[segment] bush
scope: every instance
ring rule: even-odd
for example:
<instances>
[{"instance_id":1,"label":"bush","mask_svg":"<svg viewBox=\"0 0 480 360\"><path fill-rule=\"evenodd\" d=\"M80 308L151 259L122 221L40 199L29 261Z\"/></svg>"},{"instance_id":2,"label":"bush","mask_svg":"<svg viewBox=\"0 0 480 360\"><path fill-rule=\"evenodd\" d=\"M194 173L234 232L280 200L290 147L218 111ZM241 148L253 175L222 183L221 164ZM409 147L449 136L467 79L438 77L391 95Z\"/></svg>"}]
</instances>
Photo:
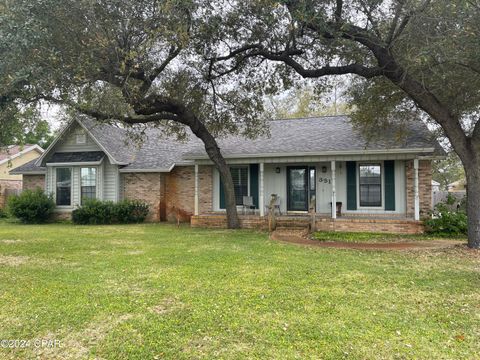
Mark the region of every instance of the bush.
<instances>
[{"instance_id":1,"label":"bush","mask_svg":"<svg viewBox=\"0 0 480 360\"><path fill-rule=\"evenodd\" d=\"M127 223L138 223L143 222L148 214L149 208L148 204L140 201L130 200L126 200L116 203L109 201L89 200L82 206L72 212L72 221L76 224L104 224Z\"/></svg>"},{"instance_id":2,"label":"bush","mask_svg":"<svg viewBox=\"0 0 480 360\"><path fill-rule=\"evenodd\" d=\"M8 201L8 211L12 216L17 218L24 223L44 223L49 219L55 207L55 204L51 196L47 195L40 188L35 190L25 190L19 195L10 197Z\"/></svg>"},{"instance_id":3,"label":"bush","mask_svg":"<svg viewBox=\"0 0 480 360\"><path fill-rule=\"evenodd\" d=\"M0 219L5 218L7 218L7 213L4 209L0 208Z\"/></svg>"},{"instance_id":4,"label":"bush","mask_svg":"<svg viewBox=\"0 0 480 360\"><path fill-rule=\"evenodd\" d=\"M453 196L449 195L445 201L436 205L432 215L432 218L425 221L426 228L426 232L431 234L453 236L466 235L468 226L467 221L467 215L461 205L458 207L454 206L456 200Z\"/></svg>"}]
</instances>

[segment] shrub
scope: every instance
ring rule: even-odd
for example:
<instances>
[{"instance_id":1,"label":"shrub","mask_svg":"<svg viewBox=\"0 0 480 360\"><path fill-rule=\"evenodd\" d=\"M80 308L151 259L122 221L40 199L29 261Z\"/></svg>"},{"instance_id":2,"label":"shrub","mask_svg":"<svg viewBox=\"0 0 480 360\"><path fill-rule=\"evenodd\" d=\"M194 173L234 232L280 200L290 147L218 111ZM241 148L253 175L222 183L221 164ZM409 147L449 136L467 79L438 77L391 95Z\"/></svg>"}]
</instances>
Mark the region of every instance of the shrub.
<instances>
[{"instance_id":1,"label":"shrub","mask_svg":"<svg viewBox=\"0 0 480 360\"><path fill-rule=\"evenodd\" d=\"M0 219L8 217L7 216L7 212L2 208L0 208Z\"/></svg>"},{"instance_id":2,"label":"shrub","mask_svg":"<svg viewBox=\"0 0 480 360\"><path fill-rule=\"evenodd\" d=\"M115 205L117 220L120 223L139 223L144 222L148 214L149 210L149 205L141 201L135 200L123 200Z\"/></svg>"},{"instance_id":3,"label":"shrub","mask_svg":"<svg viewBox=\"0 0 480 360\"><path fill-rule=\"evenodd\" d=\"M431 234L452 236L465 235L467 234L467 215L460 205L459 207L454 206L456 201L454 197L449 195L445 201L436 205L432 215L432 218L425 221L426 228L426 232Z\"/></svg>"},{"instance_id":4,"label":"shrub","mask_svg":"<svg viewBox=\"0 0 480 360\"><path fill-rule=\"evenodd\" d=\"M8 201L8 212L14 217L25 223L44 223L49 219L54 209L55 204L51 196L47 195L40 188L35 190L25 190L19 195L10 197Z\"/></svg>"},{"instance_id":5,"label":"shrub","mask_svg":"<svg viewBox=\"0 0 480 360\"><path fill-rule=\"evenodd\" d=\"M89 200L82 206L72 212L72 221L76 224L104 224L127 223L138 223L143 222L148 214L149 208L148 204L140 201L132 200L126 200L116 203L109 201Z\"/></svg>"}]
</instances>

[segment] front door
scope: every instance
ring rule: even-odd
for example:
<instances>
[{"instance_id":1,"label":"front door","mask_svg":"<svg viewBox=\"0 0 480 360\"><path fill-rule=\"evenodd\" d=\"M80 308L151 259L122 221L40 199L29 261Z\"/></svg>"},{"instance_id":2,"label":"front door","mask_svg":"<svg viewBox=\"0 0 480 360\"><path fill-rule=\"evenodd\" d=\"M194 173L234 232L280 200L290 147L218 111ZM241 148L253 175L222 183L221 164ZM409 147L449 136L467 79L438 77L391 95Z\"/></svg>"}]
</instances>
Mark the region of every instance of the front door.
<instances>
[{"instance_id":1,"label":"front door","mask_svg":"<svg viewBox=\"0 0 480 360\"><path fill-rule=\"evenodd\" d=\"M309 193L315 194L315 168L310 168L307 166L297 166L293 167L287 167L287 211L308 211L310 197Z\"/></svg>"}]
</instances>

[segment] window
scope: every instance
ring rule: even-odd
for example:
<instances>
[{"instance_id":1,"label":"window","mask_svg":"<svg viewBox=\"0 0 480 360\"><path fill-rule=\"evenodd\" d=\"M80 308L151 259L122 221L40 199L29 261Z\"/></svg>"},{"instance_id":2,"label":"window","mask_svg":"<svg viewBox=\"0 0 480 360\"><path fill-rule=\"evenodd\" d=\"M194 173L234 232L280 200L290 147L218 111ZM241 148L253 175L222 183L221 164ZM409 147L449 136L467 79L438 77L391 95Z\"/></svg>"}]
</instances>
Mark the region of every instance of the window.
<instances>
[{"instance_id":1,"label":"window","mask_svg":"<svg viewBox=\"0 0 480 360\"><path fill-rule=\"evenodd\" d=\"M234 185L234 189L236 201L236 205L243 205L243 196L248 196L248 167L231 167L231 173Z\"/></svg>"},{"instance_id":2,"label":"window","mask_svg":"<svg viewBox=\"0 0 480 360\"><path fill-rule=\"evenodd\" d=\"M81 200L82 204L86 199L96 199L96 168L81 168Z\"/></svg>"},{"instance_id":3,"label":"window","mask_svg":"<svg viewBox=\"0 0 480 360\"><path fill-rule=\"evenodd\" d=\"M77 144L86 144L86 140L87 140L85 132L80 132L75 135L76 143Z\"/></svg>"},{"instance_id":4,"label":"window","mask_svg":"<svg viewBox=\"0 0 480 360\"><path fill-rule=\"evenodd\" d=\"M71 206L71 168L56 168L56 205L61 206Z\"/></svg>"},{"instance_id":5,"label":"window","mask_svg":"<svg viewBox=\"0 0 480 360\"><path fill-rule=\"evenodd\" d=\"M382 205L381 180L381 164L364 164L359 166L359 177L360 199L360 206L367 207L379 207Z\"/></svg>"}]
</instances>

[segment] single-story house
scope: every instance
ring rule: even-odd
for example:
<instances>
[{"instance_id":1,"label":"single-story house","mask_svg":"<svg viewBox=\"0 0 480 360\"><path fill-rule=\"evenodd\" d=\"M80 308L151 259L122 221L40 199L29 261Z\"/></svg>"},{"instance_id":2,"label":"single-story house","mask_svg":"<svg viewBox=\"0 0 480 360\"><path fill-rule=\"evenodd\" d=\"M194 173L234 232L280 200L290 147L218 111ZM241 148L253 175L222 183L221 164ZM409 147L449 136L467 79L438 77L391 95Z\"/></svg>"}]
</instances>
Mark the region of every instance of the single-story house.
<instances>
[{"instance_id":1,"label":"single-story house","mask_svg":"<svg viewBox=\"0 0 480 360\"><path fill-rule=\"evenodd\" d=\"M405 135L400 140L395 129L382 130L378 136L368 139L352 125L348 116L327 116L321 117L269 121L269 134L253 139L236 136L228 136L217 140L222 152L231 168L241 222L244 227L266 227L268 207L273 194L280 222L298 224L308 220L308 211L316 213L318 229L334 230L404 232L422 232L421 216L430 212L432 201L431 182L432 178L431 161L445 153L422 122L411 123L404 131ZM182 141L165 137L160 130L152 127L145 131L143 143L133 143L124 128L98 123L91 119L82 117L69 122L41 157L13 170L11 174L24 174L24 188L40 187L55 197L58 217L68 217L72 210L81 205L84 199L95 198L105 200L138 199L148 202L151 206L149 221L190 221L192 226L220 227L226 225L224 194L219 175L208 157L200 140L188 133L188 140ZM244 215L244 203L248 205Z\"/></svg>"},{"instance_id":2,"label":"single-story house","mask_svg":"<svg viewBox=\"0 0 480 360\"><path fill-rule=\"evenodd\" d=\"M27 144L23 145L10 145L0 150L0 208L4 207L8 195L22 189L22 174L9 174L10 170L18 167L35 159L36 159L42 155L44 151L39 145L33 144Z\"/></svg>"}]
</instances>

